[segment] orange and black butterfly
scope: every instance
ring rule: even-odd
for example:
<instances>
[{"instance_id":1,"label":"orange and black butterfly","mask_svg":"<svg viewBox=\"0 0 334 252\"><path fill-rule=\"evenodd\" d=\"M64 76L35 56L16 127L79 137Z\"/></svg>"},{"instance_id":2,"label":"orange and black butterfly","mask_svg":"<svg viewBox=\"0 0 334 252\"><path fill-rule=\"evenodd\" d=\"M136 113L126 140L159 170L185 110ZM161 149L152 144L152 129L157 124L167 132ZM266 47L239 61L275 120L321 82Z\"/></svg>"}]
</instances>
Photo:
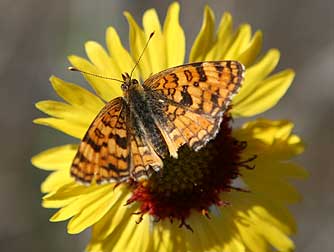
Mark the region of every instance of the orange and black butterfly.
<instances>
[{"instance_id":1,"label":"orange and black butterfly","mask_svg":"<svg viewBox=\"0 0 334 252\"><path fill-rule=\"evenodd\" d=\"M162 159L169 155L177 159L177 150L185 144L196 151L200 149L218 133L223 114L233 97L240 87L243 79L244 69L243 65L236 61L209 61L188 64L175 67L162 71L150 77L142 84L127 74L122 74L123 82L121 86L125 96L116 98L107 103L92 123L82 141L72 164L71 173L75 179L84 183L90 183L94 181L98 183L107 182L118 182L130 179L139 180L148 177L152 172L163 169Z\"/></svg>"}]
</instances>

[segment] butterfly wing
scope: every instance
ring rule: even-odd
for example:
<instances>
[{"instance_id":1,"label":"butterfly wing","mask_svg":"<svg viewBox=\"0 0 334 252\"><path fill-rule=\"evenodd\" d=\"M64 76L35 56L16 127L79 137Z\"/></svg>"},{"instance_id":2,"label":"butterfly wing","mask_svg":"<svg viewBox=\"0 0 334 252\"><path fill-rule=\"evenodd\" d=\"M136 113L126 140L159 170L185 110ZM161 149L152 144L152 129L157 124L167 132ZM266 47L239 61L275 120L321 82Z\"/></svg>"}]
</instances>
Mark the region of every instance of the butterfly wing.
<instances>
[{"instance_id":1,"label":"butterfly wing","mask_svg":"<svg viewBox=\"0 0 334 252\"><path fill-rule=\"evenodd\" d=\"M83 183L88 184L95 180L97 183L110 182L118 182L126 180L130 177L139 178L146 176L152 166L162 165L160 159L154 151L151 146L147 145L143 135L136 135L136 134L129 109L123 98L119 97L106 104L106 105L92 123L80 144L78 150L71 167L71 175L77 180Z\"/></svg>"},{"instance_id":2,"label":"butterfly wing","mask_svg":"<svg viewBox=\"0 0 334 252\"><path fill-rule=\"evenodd\" d=\"M94 179L98 184L105 180L114 181L119 181L127 177L129 173L129 169L128 165L129 155L126 119L126 108L122 98L116 98L105 106L94 120L80 144L78 150L71 167L71 175L77 180L84 183L91 183Z\"/></svg>"},{"instance_id":3,"label":"butterfly wing","mask_svg":"<svg viewBox=\"0 0 334 252\"><path fill-rule=\"evenodd\" d=\"M155 170L159 170L163 165L162 161L154 148L152 144L148 139L147 135L143 129L143 125L139 121L134 118L134 114L130 111L130 118L131 116L129 131L130 147L129 145L130 151L130 167L131 165L130 173L130 177L138 181L139 180L148 178L151 173Z\"/></svg>"},{"instance_id":4,"label":"butterfly wing","mask_svg":"<svg viewBox=\"0 0 334 252\"><path fill-rule=\"evenodd\" d=\"M236 61L209 61L189 64L171 68L154 75L145 81L143 85L146 92L150 98L151 105L155 115L157 123L168 145L171 156L177 157L177 149L184 144L196 150L202 148L209 140L214 138L219 129L223 114L232 99L233 95L237 93L243 79L244 69L243 65Z\"/></svg>"}]
</instances>

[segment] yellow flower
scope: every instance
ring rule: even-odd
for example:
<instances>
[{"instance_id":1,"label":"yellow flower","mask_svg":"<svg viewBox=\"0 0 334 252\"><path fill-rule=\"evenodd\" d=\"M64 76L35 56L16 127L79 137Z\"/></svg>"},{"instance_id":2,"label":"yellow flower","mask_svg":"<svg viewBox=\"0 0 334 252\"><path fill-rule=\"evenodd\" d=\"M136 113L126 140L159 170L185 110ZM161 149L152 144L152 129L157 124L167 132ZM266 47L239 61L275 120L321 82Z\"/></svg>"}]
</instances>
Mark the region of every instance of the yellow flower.
<instances>
[{"instance_id":1,"label":"yellow flower","mask_svg":"<svg viewBox=\"0 0 334 252\"><path fill-rule=\"evenodd\" d=\"M38 168L53 171L42 184L42 192L47 193L43 199L43 206L49 208L61 208L51 217L51 221L63 221L69 219L68 232L74 234L92 226L92 238L86 250L95 252L120 251L252 251L257 252L277 250L290 252L295 247L289 236L296 231L294 220L286 206L300 200L300 194L287 182L291 178L303 178L307 175L304 169L289 160L303 151L303 144L299 137L291 133L294 125L290 122L260 119L246 123L239 129L231 129L228 112L220 133L215 140L198 153L181 148L179 159L165 159L164 164L164 176L158 180L154 174L146 185L112 184L83 186L75 182L70 176L70 167L78 146L73 144L56 147L45 151L32 158L32 163ZM232 27L232 16L228 13L224 13L216 33L214 15L210 8L206 6L202 27L190 52L189 62L212 60L238 60L246 66L245 81L239 93L234 98L230 114L234 117L246 117L256 115L273 107L284 94L294 78L294 72L288 69L269 76L279 62L279 51L273 48L259 58L263 35L259 30L252 36L250 24L243 24L235 32ZM89 60L73 55L69 57L71 64L77 68L93 73L116 78L132 69L141 52L150 33L155 30L155 35L134 73L134 78L144 80L152 74L173 66L184 64L185 50L185 35L179 23L179 3L172 3L169 8L162 28L155 9L147 10L143 17L143 29L137 24L129 13L125 12L130 28L130 54L123 46L115 29L109 26L106 35L107 53L98 42L88 41L85 46ZM82 138L94 118L106 102L122 94L119 83L84 75L97 94L94 94L75 84L70 83L53 76L50 80L56 92L66 102L42 101L37 103L36 107L51 117L35 119L35 123L52 127L78 139ZM166 202L164 196L183 193L187 186L203 182L203 178L212 180L202 186L204 193L191 191L195 201L179 202L181 207ZM143 214L141 223L135 224L141 217L136 212ZM173 176L179 171L183 176ZM189 168L189 160L194 160ZM225 169L217 169L220 164ZM225 181L216 181L221 177Z\"/></svg>"}]
</instances>

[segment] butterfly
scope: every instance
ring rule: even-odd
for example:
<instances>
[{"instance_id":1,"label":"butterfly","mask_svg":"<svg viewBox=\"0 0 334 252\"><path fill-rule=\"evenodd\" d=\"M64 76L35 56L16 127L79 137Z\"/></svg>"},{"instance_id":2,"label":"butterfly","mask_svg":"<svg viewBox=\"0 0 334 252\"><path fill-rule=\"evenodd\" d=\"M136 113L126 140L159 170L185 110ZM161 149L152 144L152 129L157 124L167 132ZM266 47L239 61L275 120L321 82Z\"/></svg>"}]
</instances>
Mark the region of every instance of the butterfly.
<instances>
[{"instance_id":1,"label":"butterfly","mask_svg":"<svg viewBox=\"0 0 334 252\"><path fill-rule=\"evenodd\" d=\"M182 65L164 70L151 76L141 84L136 79L132 79L128 73L122 74L123 81L121 85L124 95L114 99L107 103L94 120L88 129L79 146L71 167L71 174L76 180L86 184L110 182L120 182L130 179L137 181L148 178L155 171L163 171L163 159L169 155L175 158L179 157L177 151L181 146L186 145L197 151L206 145L218 133L224 112L239 89L243 80L244 66L236 61L207 61Z\"/></svg>"}]
</instances>

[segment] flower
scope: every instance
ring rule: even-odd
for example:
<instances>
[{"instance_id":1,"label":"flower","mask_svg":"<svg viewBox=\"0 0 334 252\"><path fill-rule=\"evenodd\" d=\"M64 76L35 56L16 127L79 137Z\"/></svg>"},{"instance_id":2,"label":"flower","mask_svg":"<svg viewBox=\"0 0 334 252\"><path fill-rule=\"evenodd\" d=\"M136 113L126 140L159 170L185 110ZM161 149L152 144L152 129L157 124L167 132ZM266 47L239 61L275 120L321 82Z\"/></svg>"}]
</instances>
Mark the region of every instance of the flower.
<instances>
[{"instance_id":1,"label":"flower","mask_svg":"<svg viewBox=\"0 0 334 252\"><path fill-rule=\"evenodd\" d=\"M292 134L293 124L288 121L275 121L259 119L248 122L238 129L231 129L231 118L254 116L273 107L284 94L294 78L293 70L288 69L269 76L279 62L279 51L273 48L259 58L263 35L259 30L252 36L251 27L247 24L241 25L235 33L232 27L232 16L228 13L224 13L216 33L214 13L206 6L202 27L190 52L189 62L211 60L233 59L242 62L246 67L245 81L239 93L234 97L231 109L226 113L218 137L197 153L181 147L178 159L167 158L164 162L164 171L162 175L153 174L148 181L128 183L83 186L77 183L70 176L69 170L78 146L73 143L47 150L32 158L32 163L39 168L52 171L40 189L46 194L43 199L43 206L49 208L61 208L51 217L51 221L63 221L69 219L68 232L74 234L92 226L92 237L86 251L117 251L269 251L273 248L279 251L293 251L294 245L289 236L296 231L295 221L286 206L300 200L300 194L287 182L291 178L303 178L308 175L303 168L289 160L303 152L303 143L297 135ZM162 29L155 9L147 10L143 17L143 30L129 13L125 13L130 29L130 54L123 46L114 27L108 28L106 36L107 52L96 42L87 42L85 47L89 60L73 55L68 58L74 67L90 72L115 78L132 69L150 33L155 30L155 35L134 73L134 78L143 79L161 70L184 63L185 51L185 35L179 23L179 3L172 3L169 9ZM82 138L92 121L106 102L122 94L119 83L83 74L96 93L92 93L77 85L52 76L50 80L56 92L66 102L42 101L37 103L36 107L51 117L35 119L35 123L52 127L76 138Z\"/></svg>"}]
</instances>

